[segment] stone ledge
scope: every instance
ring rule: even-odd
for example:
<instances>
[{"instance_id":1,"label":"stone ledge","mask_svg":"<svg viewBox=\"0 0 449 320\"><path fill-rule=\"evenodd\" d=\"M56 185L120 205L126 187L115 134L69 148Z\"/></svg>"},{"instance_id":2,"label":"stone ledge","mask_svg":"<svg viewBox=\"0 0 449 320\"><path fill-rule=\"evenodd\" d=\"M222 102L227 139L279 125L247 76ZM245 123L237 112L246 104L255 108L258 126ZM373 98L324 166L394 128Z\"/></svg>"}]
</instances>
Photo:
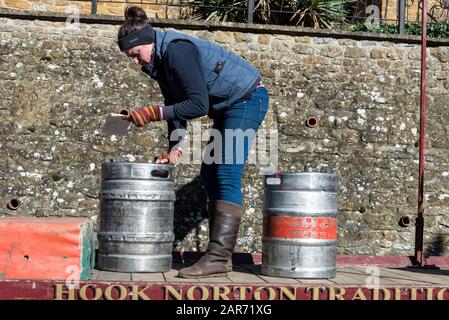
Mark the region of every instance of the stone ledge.
<instances>
[{"instance_id":1,"label":"stone ledge","mask_svg":"<svg viewBox=\"0 0 449 320\"><path fill-rule=\"evenodd\" d=\"M193 30L226 31L262 34L275 34L295 36L305 36L335 38L347 38L357 40L384 41L398 43L421 44L421 36L411 36L393 35L377 34L366 32L357 32L341 31L300 27L269 25L226 22L201 22L185 20L170 20L150 19L151 25L162 28L169 28ZM71 14L60 13L32 12L0 8L0 17L25 20L42 20L59 22L66 21ZM88 24L101 24L120 25L125 21L123 17L104 15L92 15L80 14L80 22ZM434 39L427 39L427 47L449 46L449 39Z\"/></svg>"}]
</instances>

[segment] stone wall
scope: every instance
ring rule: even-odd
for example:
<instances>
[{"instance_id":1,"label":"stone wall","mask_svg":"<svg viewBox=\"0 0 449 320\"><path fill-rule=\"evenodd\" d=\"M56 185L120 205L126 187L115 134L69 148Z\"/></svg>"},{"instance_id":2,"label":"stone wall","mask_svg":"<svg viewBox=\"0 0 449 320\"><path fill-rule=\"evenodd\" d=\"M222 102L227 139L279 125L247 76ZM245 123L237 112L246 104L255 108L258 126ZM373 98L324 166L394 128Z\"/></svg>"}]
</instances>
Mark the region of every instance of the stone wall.
<instances>
[{"instance_id":1,"label":"stone wall","mask_svg":"<svg viewBox=\"0 0 449 320\"><path fill-rule=\"evenodd\" d=\"M245 33L243 28L226 31L217 24L214 31L200 30L180 30L218 43L243 56L261 70L271 98L270 109L263 125L265 129L277 129L279 133L279 168L284 171L336 172L339 177L339 254L413 255L414 227L399 227L398 220L408 214L413 222L417 210L419 115L420 47L414 43L418 38L386 38L382 40L355 40L352 33L324 33L291 28L291 35L279 34L264 27L260 34ZM160 123L136 130L128 137L108 137L101 131L107 113L162 101L157 85L120 53L115 43L117 24L80 24L79 28L67 27L64 22L1 18L0 24L0 192L2 200L0 215L42 216L86 216L98 219L98 193L100 186L100 164L106 159L146 162L166 148L166 126ZM449 107L449 47L442 41L440 46L428 48L428 94L426 168L426 253L447 255L449 238L449 144L448 139ZM204 250L207 242L206 196L198 181L199 165L184 165L177 166L176 250ZM247 252L261 252L263 177L254 165L249 165L244 174L245 213L236 250ZM211 123L206 117L190 122L190 128L200 125L205 131ZM15 197L23 203L17 211L7 210L6 203ZM320 122L316 128L305 127L304 122L309 115L315 115Z\"/></svg>"}]
</instances>

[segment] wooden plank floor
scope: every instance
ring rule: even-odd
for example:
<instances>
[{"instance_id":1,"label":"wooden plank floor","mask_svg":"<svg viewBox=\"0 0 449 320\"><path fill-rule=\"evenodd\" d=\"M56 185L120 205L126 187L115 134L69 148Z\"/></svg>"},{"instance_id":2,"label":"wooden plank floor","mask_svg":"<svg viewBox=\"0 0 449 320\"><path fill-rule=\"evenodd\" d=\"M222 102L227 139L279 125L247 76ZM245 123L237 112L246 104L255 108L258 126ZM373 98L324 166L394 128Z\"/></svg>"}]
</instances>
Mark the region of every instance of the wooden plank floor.
<instances>
[{"instance_id":1,"label":"wooden plank floor","mask_svg":"<svg viewBox=\"0 0 449 320\"><path fill-rule=\"evenodd\" d=\"M402 268L363 266L341 266L337 267L337 274L335 278L329 279L297 279L274 277L262 275L260 265L234 265L233 270L225 277L215 277L196 279L185 279L177 277L179 269L184 266L181 264L174 264L170 271L162 273L123 273L95 270L94 271L90 280L96 281L127 282L180 283L204 283L243 284L241 283L268 285L266 284L301 285L346 286L363 286L377 284L388 286L403 286L407 285L414 286L422 285L427 286L449 286L449 268L433 269L422 269Z\"/></svg>"}]
</instances>

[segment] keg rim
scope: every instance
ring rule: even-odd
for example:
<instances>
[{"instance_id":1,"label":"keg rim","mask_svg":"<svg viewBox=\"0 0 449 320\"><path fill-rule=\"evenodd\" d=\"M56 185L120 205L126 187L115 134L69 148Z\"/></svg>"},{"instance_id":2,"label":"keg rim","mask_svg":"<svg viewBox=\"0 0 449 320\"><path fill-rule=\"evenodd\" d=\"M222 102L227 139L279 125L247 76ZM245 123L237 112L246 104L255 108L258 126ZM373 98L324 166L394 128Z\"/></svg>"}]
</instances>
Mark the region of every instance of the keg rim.
<instances>
[{"instance_id":1,"label":"keg rim","mask_svg":"<svg viewBox=\"0 0 449 320\"><path fill-rule=\"evenodd\" d=\"M138 165L153 166L170 168L171 169L175 168L175 165L169 164L165 164L149 163L131 162L114 162L105 161L104 160L103 165L112 165L116 164L125 165Z\"/></svg>"},{"instance_id":2,"label":"keg rim","mask_svg":"<svg viewBox=\"0 0 449 320\"><path fill-rule=\"evenodd\" d=\"M283 175L295 176L304 175L313 175L330 176L335 176L336 178L337 174L335 173L330 173L312 172L299 172L285 171L287 172L282 171L278 174L282 176Z\"/></svg>"}]
</instances>

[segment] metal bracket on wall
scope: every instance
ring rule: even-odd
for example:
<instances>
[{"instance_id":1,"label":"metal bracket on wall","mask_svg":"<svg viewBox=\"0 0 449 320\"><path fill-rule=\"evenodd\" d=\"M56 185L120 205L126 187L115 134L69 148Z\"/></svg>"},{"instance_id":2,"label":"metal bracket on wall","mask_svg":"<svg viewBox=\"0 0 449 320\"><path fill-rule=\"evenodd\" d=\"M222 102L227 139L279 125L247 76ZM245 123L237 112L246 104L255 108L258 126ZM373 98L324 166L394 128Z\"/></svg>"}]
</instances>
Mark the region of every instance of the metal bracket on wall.
<instances>
[{"instance_id":1,"label":"metal bracket on wall","mask_svg":"<svg viewBox=\"0 0 449 320\"><path fill-rule=\"evenodd\" d=\"M253 23L254 12L254 8L255 4L254 5L254 0L248 0L247 3L248 12L247 17L247 23Z\"/></svg>"},{"instance_id":2,"label":"metal bracket on wall","mask_svg":"<svg viewBox=\"0 0 449 320\"><path fill-rule=\"evenodd\" d=\"M399 0L398 13L398 31L400 35L404 35L405 33L405 12L406 0Z\"/></svg>"},{"instance_id":3,"label":"metal bracket on wall","mask_svg":"<svg viewBox=\"0 0 449 320\"><path fill-rule=\"evenodd\" d=\"M91 0L91 14L97 14L97 0Z\"/></svg>"}]
</instances>

